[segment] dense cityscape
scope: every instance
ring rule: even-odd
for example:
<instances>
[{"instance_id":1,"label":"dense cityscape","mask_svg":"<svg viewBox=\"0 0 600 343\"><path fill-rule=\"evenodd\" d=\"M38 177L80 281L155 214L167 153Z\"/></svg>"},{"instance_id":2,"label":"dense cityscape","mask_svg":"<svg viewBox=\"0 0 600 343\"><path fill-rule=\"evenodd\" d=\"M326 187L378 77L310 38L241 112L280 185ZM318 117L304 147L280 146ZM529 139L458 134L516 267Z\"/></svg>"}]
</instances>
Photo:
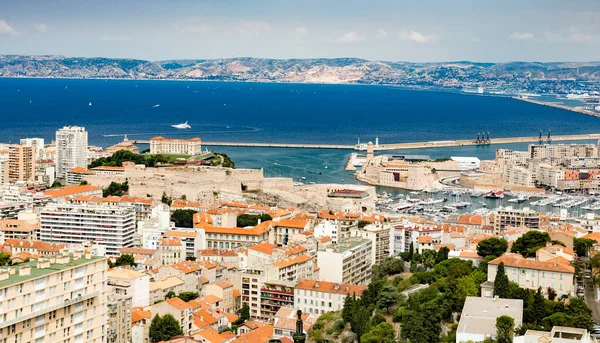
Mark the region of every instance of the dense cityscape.
<instances>
[{"instance_id":1,"label":"dense cityscape","mask_svg":"<svg viewBox=\"0 0 600 343\"><path fill-rule=\"evenodd\" d=\"M0 343L598 343L600 336L600 14L596 1L452 1L271 1L73 1L49 2L25 0L0 5Z\"/></svg>"}]
</instances>

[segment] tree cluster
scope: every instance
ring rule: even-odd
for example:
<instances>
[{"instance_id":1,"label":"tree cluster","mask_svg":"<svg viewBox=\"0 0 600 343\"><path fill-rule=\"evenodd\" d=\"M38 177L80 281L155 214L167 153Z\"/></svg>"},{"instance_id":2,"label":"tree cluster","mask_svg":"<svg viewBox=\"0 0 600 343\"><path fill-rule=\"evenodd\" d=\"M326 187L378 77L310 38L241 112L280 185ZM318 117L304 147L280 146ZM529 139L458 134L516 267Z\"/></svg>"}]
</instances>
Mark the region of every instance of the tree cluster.
<instances>
[{"instance_id":1,"label":"tree cluster","mask_svg":"<svg viewBox=\"0 0 600 343\"><path fill-rule=\"evenodd\" d=\"M107 188L103 188L102 190L103 194L103 197L114 196L121 196L128 192L129 188L128 181L124 181L123 183L114 182L113 180Z\"/></svg>"},{"instance_id":2,"label":"tree cluster","mask_svg":"<svg viewBox=\"0 0 600 343\"><path fill-rule=\"evenodd\" d=\"M152 319L151 324L149 328L149 337L151 342L155 342L168 341L173 337L183 335L183 332L178 321L170 314L167 314L163 316L157 315Z\"/></svg>"},{"instance_id":3,"label":"tree cluster","mask_svg":"<svg viewBox=\"0 0 600 343\"><path fill-rule=\"evenodd\" d=\"M535 230L531 230L526 233L517 239L513 244L511 248L511 252L520 254L524 257L535 257L537 250L541 248L545 247L548 242L551 242L551 239L548 233Z\"/></svg>"},{"instance_id":4,"label":"tree cluster","mask_svg":"<svg viewBox=\"0 0 600 343\"><path fill-rule=\"evenodd\" d=\"M264 213L266 214L243 214L238 216L237 219L237 226L240 227L256 226L260 219L260 222L264 222L267 221L272 220L272 217L268 214Z\"/></svg>"},{"instance_id":5,"label":"tree cluster","mask_svg":"<svg viewBox=\"0 0 600 343\"><path fill-rule=\"evenodd\" d=\"M175 223L175 227L186 228L193 228L193 217L196 212L197 214L197 211L189 209L186 210L182 209L176 209L171 216L171 220Z\"/></svg>"},{"instance_id":6,"label":"tree cluster","mask_svg":"<svg viewBox=\"0 0 600 343\"><path fill-rule=\"evenodd\" d=\"M146 155L136 154L132 152L125 150L121 150L116 152L112 155L108 157L102 157L92 162L89 166L90 169L100 166L122 166L122 162L133 162L136 164L143 164L147 167L153 167L161 163L169 163L169 157L164 155L156 154L158 155Z\"/></svg>"}]
</instances>

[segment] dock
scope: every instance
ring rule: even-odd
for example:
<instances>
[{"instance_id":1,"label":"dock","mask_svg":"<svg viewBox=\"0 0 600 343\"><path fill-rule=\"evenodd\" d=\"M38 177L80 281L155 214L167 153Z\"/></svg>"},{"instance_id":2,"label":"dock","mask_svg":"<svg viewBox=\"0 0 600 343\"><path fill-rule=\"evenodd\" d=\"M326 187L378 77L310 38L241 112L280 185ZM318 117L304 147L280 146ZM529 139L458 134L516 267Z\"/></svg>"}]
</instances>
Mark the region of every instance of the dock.
<instances>
[{"instance_id":1,"label":"dock","mask_svg":"<svg viewBox=\"0 0 600 343\"><path fill-rule=\"evenodd\" d=\"M540 143L539 136L531 136L529 137L518 137L496 138L489 139L486 143L479 143L473 140L452 140L419 142L382 144L374 146L374 150L378 151L395 150L403 150L428 148L466 146L508 144L513 143ZM267 143L245 142L211 142L203 141L201 145L208 146L256 147L275 148L294 148L317 149L333 149L360 150L358 145L316 144L290 143ZM600 134L581 134L577 135L570 135L552 136L552 142L563 141L592 140L600 139ZM149 144L150 140L137 140L129 139L135 144ZM544 139L541 143L548 143Z\"/></svg>"}]
</instances>

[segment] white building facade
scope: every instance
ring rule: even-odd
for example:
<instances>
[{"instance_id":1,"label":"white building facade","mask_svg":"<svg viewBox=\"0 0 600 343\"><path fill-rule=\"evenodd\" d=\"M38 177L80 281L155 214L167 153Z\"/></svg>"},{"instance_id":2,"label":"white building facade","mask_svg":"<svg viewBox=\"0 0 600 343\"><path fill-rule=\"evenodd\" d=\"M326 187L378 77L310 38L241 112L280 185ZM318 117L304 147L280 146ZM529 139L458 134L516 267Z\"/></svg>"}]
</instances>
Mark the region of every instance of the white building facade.
<instances>
[{"instance_id":1,"label":"white building facade","mask_svg":"<svg viewBox=\"0 0 600 343\"><path fill-rule=\"evenodd\" d=\"M84 127L70 126L66 126L56 132L56 158L55 162L56 166L56 175L61 178L65 177L68 171L76 167L87 168L88 140L88 134Z\"/></svg>"}]
</instances>

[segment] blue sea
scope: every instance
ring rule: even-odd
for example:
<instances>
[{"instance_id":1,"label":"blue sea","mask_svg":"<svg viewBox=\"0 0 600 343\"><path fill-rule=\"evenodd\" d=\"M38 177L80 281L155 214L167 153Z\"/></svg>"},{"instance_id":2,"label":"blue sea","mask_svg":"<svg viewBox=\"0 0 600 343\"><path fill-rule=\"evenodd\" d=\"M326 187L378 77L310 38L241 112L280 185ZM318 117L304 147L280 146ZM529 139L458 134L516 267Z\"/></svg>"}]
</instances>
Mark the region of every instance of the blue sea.
<instances>
[{"instance_id":1,"label":"blue sea","mask_svg":"<svg viewBox=\"0 0 600 343\"><path fill-rule=\"evenodd\" d=\"M354 144L360 135L361 141L374 141L377 136L380 143L387 143L474 138L478 132L490 132L491 137L534 136L542 129L551 129L554 135L600 132L600 119L571 112L502 97L480 96L438 91L420 91L381 86L292 84L182 81L145 81L50 79L0 79L0 142L16 142L23 137L43 137L49 142L57 129L65 125L85 126L89 134L89 143L106 147L122 140L125 133L132 139L146 139L159 135L170 137L199 137L206 141ZM344 171L345 162L352 150L338 150L226 147L214 147L213 150L229 154L239 167L264 168L266 176L304 177L313 182L353 182L352 173ZM434 158L453 156L477 156L483 159L493 158L496 148L526 149L527 144L508 144L503 146L437 148L405 151L412 154L427 154ZM192 126L192 130L176 130L169 125L186 122Z\"/></svg>"}]
</instances>

